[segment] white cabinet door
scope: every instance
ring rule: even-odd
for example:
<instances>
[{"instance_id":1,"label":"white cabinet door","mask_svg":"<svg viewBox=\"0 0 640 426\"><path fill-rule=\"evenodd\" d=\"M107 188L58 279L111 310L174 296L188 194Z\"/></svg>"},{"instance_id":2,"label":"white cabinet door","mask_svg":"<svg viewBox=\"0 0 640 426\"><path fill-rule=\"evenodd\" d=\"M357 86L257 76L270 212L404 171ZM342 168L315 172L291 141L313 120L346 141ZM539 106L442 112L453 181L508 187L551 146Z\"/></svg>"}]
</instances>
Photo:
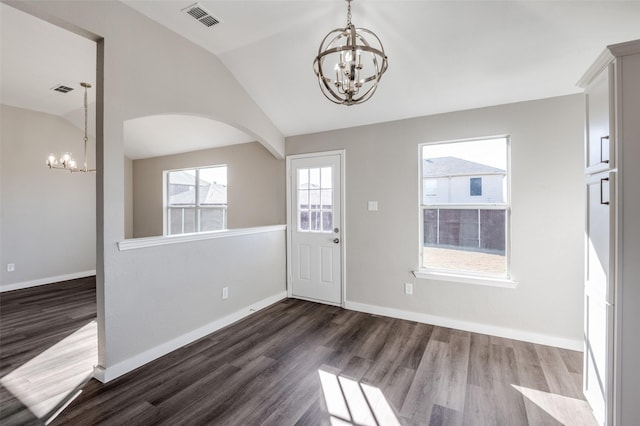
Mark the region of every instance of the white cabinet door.
<instances>
[{"instance_id":1,"label":"white cabinet door","mask_svg":"<svg viewBox=\"0 0 640 426\"><path fill-rule=\"evenodd\" d=\"M291 286L292 296L340 305L342 301L342 261L341 248L342 244L341 207L341 155L333 154L292 159L290 164L291 178L290 190L291 210L291 221L290 225L291 241L290 253L291 263Z\"/></svg>"},{"instance_id":2,"label":"white cabinet door","mask_svg":"<svg viewBox=\"0 0 640 426\"><path fill-rule=\"evenodd\" d=\"M600 73L585 90L587 107L586 162L586 171L590 174L605 170L615 168L613 151L615 135L611 135L610 128L611 118L614 104L611 93L615 92L610 88L614 80L614 66L612 63Z\"/></svg>"},{"instance_id":3,"label":"white cabinet door","mask_svg":"<svg viewBox=\"0 0 640 426\"><path fill-rule=\"evenodd\" d=\"M610 424L611 413L606 408L611 407L612 389L614 294L613 253L612 239L613 221L615 172L605 172L587 177L586 184L587 191L586 246L585 318L584 325L585 344L584 359L584 392L600 424Z\"/></svg>"}]
</instances>

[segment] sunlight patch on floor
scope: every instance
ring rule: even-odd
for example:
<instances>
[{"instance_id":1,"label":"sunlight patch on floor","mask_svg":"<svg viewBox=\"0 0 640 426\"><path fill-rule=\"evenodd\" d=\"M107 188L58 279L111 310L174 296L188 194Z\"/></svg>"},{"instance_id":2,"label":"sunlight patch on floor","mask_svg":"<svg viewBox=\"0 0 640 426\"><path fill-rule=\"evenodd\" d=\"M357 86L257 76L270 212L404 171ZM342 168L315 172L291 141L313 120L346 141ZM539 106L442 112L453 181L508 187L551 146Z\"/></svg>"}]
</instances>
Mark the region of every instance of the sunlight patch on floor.
<instances>
[{"instance_id":1,"label":"sunlight patch on floor","mask_svg":"<svg viewBox=\"0 0 640 426\"><path fill-rule=\"evenodd\" d=\"M358 425L369 426L388 425L395 426L400 424L392 409L380 389L345 377L339 376L324 370L318 370L324 397L332 425Z\"/></svg>"},{"instance_id":2,"label":"sunlight patch on floor","mask_svg":"<svg viewBox=\"0 0 640 426\"><path fill-rule=\"evenodd\" d=\"M562 424L578 424L583 426L594 425L598 425L594 417L590 415L591 410L588 404L585 400L578 399L511 384L511 386L520 392L521 394L556 420Z\"/></svg>"},{"instance_id":3,"label":"sunlight patch on floor","mask_svg":"<svg viewBox=\"0 0 640 426\"><path fill-rule=\"evenodd\" d=\"M95 320L87 324L15 370L0 379L0 383L17 398L37 417L41 419L58 407L92 374L94 367L97 363L97 323Z\"/></svg>"}]
</instances>

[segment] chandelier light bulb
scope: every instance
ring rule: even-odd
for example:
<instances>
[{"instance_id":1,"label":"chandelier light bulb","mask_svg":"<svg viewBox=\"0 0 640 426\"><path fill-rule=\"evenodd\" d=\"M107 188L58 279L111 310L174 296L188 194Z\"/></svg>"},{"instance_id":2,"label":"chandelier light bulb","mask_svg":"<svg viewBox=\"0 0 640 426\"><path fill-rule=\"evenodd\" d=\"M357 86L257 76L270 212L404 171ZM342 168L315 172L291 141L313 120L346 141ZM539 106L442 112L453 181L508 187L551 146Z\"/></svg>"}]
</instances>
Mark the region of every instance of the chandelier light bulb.
<instances>
[{"instance_id":1,"label":"chandelier light bulb","mask_svg":"<svg viewBox=\"0 0 640 426\"><path fill-rule=\"evenodd\" d=\"M56 158L54 154L52 153L50 153L47 159L47 166L51 167L50 168L58 163Z\"/></svg>"}]
</instances>

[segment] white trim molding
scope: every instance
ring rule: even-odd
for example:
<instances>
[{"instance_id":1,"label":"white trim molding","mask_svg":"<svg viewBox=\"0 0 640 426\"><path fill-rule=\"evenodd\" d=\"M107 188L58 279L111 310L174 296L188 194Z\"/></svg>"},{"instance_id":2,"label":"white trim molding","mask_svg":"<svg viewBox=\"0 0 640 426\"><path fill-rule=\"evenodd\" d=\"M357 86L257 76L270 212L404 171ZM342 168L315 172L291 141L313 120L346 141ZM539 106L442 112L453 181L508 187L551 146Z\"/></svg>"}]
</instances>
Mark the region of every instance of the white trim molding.
<instances>
[{"instance_id":1,"label":"white trim molding","mask_svg":"<svg viewBox=\"0 0 640 426\"><path fill-rule=\"evenodd\" d=\"M438 281L443 281L486 286L506 288L516 288L518 283L510 278L475 275L468 275L444 272L439 272L428 270L417 270L412 273L417 278Z\"/></svg>"},{"instance_id":2,"label":"white trim molding","mask_svg":"<svg viewBox=\"0 0 640 426\"><path fill-rule=\"evenodd\" d=\"M461 330L534 343L583 352L583 341L532 332L487 324L458 320L456 319L380 306L347 301L345 308L351 310L390 317Z\"/></svg>"},{"instance_id":3,"label":"white trim molding","mask_svg":"<svg viewBox=\"0 0 640 426\"><path fill-rule=\"evenodd\" d=\"M205 240L255 234L280 231L286 230L286 225L274 225L272 226L267 226L247 228L230 229L226 230L172 235L130 239L118 242L118 250L123 251L165 245L182 243Z\"/></svg>"},{"instance_id":4,"label":"white trim molding","mask_svg":"<svg viewBox=\"0 0 640 426\"><path fill-rule=\"evenodd\" d=\"M15 283L0 285L0 293L3 292L24 289L37 286L49 284L91 276L96 275L96 269L73 273L43 278Z\"/></svg>"},{"instance_id":5,"label":"white trim molding","mask_svg":"<svg viewBox=\"0 0 640 426\"><path fill-rule=\"evenodd\" d=\"M171 352L219 330L252 314L286 298L286 291L282 291L272 296L259 301L219 319L213 321L190 332L189 332L132 357L122 361L110 367L96 366L94 370L94 377L102 383L106 383L119 377L141 366L157 359Z\"/></svg>"}]
</instances>

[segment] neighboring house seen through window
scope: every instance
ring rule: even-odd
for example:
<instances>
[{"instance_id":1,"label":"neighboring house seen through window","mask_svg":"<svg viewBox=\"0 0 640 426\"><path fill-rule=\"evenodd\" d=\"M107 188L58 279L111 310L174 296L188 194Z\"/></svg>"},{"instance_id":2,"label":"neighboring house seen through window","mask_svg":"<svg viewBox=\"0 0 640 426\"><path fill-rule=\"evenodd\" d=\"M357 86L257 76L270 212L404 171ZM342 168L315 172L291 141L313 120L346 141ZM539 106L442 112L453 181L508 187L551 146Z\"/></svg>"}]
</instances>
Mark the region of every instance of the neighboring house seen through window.
<instances>
[{"instance_id":1,"label":"neighboring house seen through window","mask_svg":"<svg viewBox=\"0 0 640 426\"><path fill-rule=\"evenodd\" d=\"M422 225L421 246L421 267L423 271L443 272L508 277L509 202L508 197L508 137L501 138L425 144L421 146Z\"/></svg>"},{"instance_id":2,"label":"neighboring house seen through window","mask_svg":"<svg viewBox=\"0 0 640 426\"><path fill-rule=\"evenodd\" d=\"M166 234L168 235L219 230L227 229L227 165L165 171L166 186L165 195L166 217Z\"/></svg>"}]
</instances>

